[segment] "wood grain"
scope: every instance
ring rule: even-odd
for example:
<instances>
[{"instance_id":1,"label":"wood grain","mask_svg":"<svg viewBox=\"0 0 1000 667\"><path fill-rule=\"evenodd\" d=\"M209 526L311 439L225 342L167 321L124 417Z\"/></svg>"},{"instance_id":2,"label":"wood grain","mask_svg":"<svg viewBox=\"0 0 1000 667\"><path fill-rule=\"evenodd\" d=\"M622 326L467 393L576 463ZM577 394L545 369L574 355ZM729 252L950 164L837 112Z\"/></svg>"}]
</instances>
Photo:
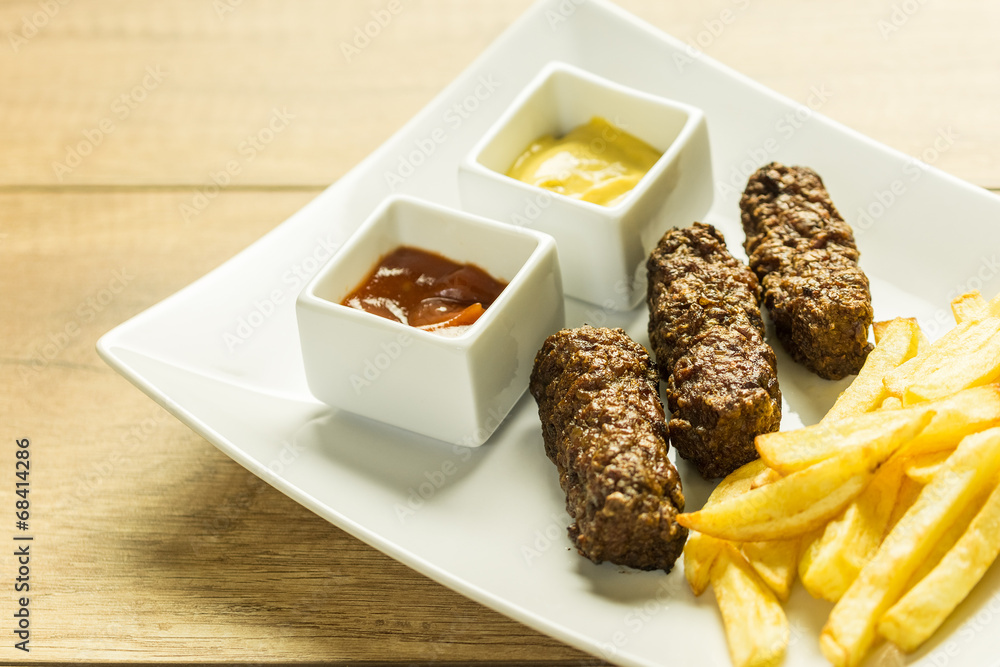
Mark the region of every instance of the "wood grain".
<instances>
[{"instance_id":1,"label":"wood grain","mask_svg":"<svg viewBox=\"0 0 1000 667\"><path fill-rule=\"evenodd\" d=\"M443 588L341 532L262 483L163 411L99 360L93 346L100 335L217 266L290 215L367 155L423 106L530 5L530 1L410 0L370 45L349 60L339 48L385 1L178 0L170 2L107 0L65 2L30 38L16 39L43 9L40 0L2 0L0 12L0 341L0 471L12 461L15 437L32 439L32 653L12 650L7 622L0 624L0 662L214 663L409 662L437 661L579 663L588 657ZM797 3L790 0L713 0L702 3L620 0L623 7L769 87L804 103L817 86L831 91L821 112L911 155L923 156L943 130L958 136L934 165L987 188L1000 188L1000 41L1000 5L969 0L923 4L893 19L900 2ZM244 167L234 182L197 217L186 221L178 209L215 172L236 158ZM288 123L249 160L240 145L267 125L277 109ZM68 151L91 137L94 149L66 172ZM12 483L0 482L0 518L14 502ZM10 592L0 595L0 616L7 618L13 602ZM11 557L1 557L0 582L13 571Z\"/></svg>"},{"instance_id":2,"label":"wood grain","mask_svg":"<svg viewBox=\"0 0 1000 667\"><path fill-rule=\"evenodd\" d=\"M240 174L238 185L327 185L370 152L434 96L531 3L527 0L464 2L460 0L410 0L368 47L348 60L339 47L386 2L246 1L224 14L209 0L178 0L168 3L103 0L65 5L33 39L3 50L1 126L18 130L0 135L0 185L198 184L239 154L240 143L263 128L275 108L287 110L295 119ZM704 46L705 53L796 100L805 102L813 88L825 87L831 95L821 112L913 156L925 152L939 131L951 127L959 135L956 144L934 166L987 187L1000 186L1000 126L992 122L1000 110L1000 53L989 27L1000 27L1000 7L995 3L921 3L897 30L886 32L898 2L846 2L827 8L785 0L713 0L699 4L629 0L620 4L682 40ZM68 174L52 165L66 162L68 153L106 120L115 128ZM0 25L8 37L36 7L36 2L0 2ZM143 92L148 67L162 72L162 81ZM721 23L723 12L730 12L731 23ZM121 95L140 101L121 103Z\"/></svg>"}]
</instances>

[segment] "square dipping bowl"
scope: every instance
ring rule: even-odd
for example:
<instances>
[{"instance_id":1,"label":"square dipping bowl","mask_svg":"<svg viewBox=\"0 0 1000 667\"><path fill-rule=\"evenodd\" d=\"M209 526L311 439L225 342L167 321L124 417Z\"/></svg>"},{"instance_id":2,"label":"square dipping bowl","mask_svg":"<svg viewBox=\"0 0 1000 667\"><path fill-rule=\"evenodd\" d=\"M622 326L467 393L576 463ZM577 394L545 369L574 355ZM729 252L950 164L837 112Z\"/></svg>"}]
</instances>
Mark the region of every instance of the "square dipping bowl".
<instances>
[{"instance_id":1,"label":"square dipping bowl","mask_svg":"<svg viewBox=\"0 0 1000 667\"><path fill-rule=\"evenodd\" d=\"M485 443L526 389L535 356L547 337L564 326L564 303L555 241L545 233L513 227L409 197L395 196L386 200L302 291L295 305L307 381L312 394L328 405L450 443L474 447ZM459 263L472 263L508 285L477 321L459 335L449 337L391 320L339 303L365 280L380 259L401 245L431 251Z\"/></svg>"},{"instance_id":2,"label":"square dipping bowl","mask_svg":"<svg viewBox=\"0 0 1000 667\"><path fill-rule=\"evenodd\" d=\"M700 109L617 84L566 63L550 62L533 80L460 163L458 179L462 207L468 211L514 225L535 228L556 238L566 294L616 311L634 308L645 295L645 259L670 226L686 226L703 217L711 207L713 193L709 140L704 114ZM613 206L594 204L531 185L505 175L518 157L535 141L545 135L561 136L599 116L662 152L661 157L632 190Z\"/></svg>"}]
</instances>

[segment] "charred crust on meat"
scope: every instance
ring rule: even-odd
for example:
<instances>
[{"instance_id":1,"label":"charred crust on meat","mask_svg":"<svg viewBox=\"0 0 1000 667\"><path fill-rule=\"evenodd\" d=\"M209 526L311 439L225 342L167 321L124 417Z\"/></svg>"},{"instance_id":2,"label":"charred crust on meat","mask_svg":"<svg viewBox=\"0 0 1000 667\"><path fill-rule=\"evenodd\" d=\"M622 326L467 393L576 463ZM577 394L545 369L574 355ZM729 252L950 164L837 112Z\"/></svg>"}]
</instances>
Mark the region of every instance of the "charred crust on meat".
<instances>
[{"instance_id":1,"label":"charred crust on meat","mask_svg":"<svg viewBox=\"0 0 1000 667\"><path fill-rule=\"evenodd\" d=\"M740 202L746 249L751 267L762 284L765 304L774 323L777 336L791 357L823 378L838 379L859 372L872 347L868 342L868 328L873 319L869 281L858 265L859 254L851 228L839 214L818 174L807 167L788 167L775 162L764 166L751 176Z\"/></svg>"},{"instance_id":2,"label":"charred crust on meat","mask_svg":"<svg viewBox=\"0 0 1000 667\"><path fill-rule=\"evenodd\" d=\"M667 231L647 261L649 321L649 335L661 378L665 381L667 401L672 416L668 424L670 441L681 457L693 463L705 478L721 477L759 457L753 443L756 435L777 430L781 420L781 401L774 351L764 340L764 328L759 305L761 290L756 276L727 250L722 234L712 226L695 222L691 227Z\"/></svg>"},{"instance_id":3,"label":"charred crust on meat","mask_svg":"<svg viewBox=\"0 0 1000 667\"><path fill-rule=\"evenodd\" d=\"M546 454L557 466L560 485L566 495L566 509L574 521L567 530L579 553L597 563L605 561L644 570L660 569L669 572L682 551L688 532L675 521L685 505L679 474L669 459L663 407L659 397L657 370L645 349L622 330L584 326L577 329L565 329L550 336L536 356L529 387L538 405Z\"/></svg>"}]
</instances>

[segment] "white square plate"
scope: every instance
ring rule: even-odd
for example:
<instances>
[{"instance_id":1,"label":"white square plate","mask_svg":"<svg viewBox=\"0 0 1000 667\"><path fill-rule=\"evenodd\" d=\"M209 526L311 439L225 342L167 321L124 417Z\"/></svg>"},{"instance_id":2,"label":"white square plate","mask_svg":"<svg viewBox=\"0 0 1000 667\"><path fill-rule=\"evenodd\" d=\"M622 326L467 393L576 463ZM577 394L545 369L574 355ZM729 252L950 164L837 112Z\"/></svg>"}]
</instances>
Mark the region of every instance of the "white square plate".
<instances>
[{"instance_id":1,"label":"white square plate","mask_svg":"<svg viewBox=\"0 0 1000 667\"><path fill-rule=\"evenodd\" d=\"M933 339L950 326L949 298L969 286L991 296L1000 290L994 249L1000 248L1000 199L878 144L748 80L606 2L548 0L533 7L426 108L360 165L280 226L218 269L104 336L97 347L107 362L167 409L243 466L332 523L433 579L530 626L595 655L627 665L729 665L722 626L711 594L695 600L685 584L679 563L671 575L593 564L576 554L564 533L568 519L554 466L545 458L535 405L527 393L485 446L474 450L448 445L324 407L306 389L293 305L306 280L391 192L400 192L458 208L457 164L523 88L549 60L562 60L625 85L703 108L707 116L716 184L714 206L705 221L716 225L741 257L738 197L750 172L769 160L812 166L823 177L837 206L856 230L864 268L871 279L876 319L915 315ZM996 658L996 645L988 621L1000 613L1000 571L995 567L934 640L911 660L922 664L983 665ZM847 383L822 381L791 362L778 347L785 429L817 421ZM788 607L793 633L787 665L823 665L816 637L830 607L797 588ZM567 299L567 323L621 326L646 346L646 308L618 314ZM700 507L709 489L683 462L680 468L690 509ZM454 112L456 103L469 111L464 118Z\"/></svg>"}]
</instances>

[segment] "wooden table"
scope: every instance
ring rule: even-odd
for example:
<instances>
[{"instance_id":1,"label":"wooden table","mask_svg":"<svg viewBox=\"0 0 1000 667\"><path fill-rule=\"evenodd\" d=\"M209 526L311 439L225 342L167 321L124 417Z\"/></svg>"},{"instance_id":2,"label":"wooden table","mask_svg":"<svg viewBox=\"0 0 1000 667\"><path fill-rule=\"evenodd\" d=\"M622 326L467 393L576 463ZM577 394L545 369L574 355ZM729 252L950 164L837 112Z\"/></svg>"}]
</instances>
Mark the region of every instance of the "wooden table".
<instances>
[{"instance_id":1,"label":"wooden table","mask_svg":"<svg viewBox=\"0 0 1000 667\"><path fill-rule=\"evenodd\" d=\"M121 0L5 0L0 3L0 337L0 518L0 540L9 545L13 532L15 440L31 439L31 653L13 649L15 560L4 547L0 570L0 662L243 662L582 661L586 656L445 589L343 533L262 483L165 412L100 361L93 346L100 335L217 266L290 215L367 155L433 97L529 5L530 1L401 0L401 10L372 42L349 60L339 47L387 1L178 0L140 3ZM933 156L935 166L987 188L1000 190L1000 5L973 0L804 3L791 0L720 0L704 3L621 0L623 7L765 84L803 103L819 88L829 93L821 112L913 156ZM220 194L202 205L196 195L233 159L242 170ZM286 126L251 154L244 143L277 113L290 116Z\"/></svg>"}]
</instances>

